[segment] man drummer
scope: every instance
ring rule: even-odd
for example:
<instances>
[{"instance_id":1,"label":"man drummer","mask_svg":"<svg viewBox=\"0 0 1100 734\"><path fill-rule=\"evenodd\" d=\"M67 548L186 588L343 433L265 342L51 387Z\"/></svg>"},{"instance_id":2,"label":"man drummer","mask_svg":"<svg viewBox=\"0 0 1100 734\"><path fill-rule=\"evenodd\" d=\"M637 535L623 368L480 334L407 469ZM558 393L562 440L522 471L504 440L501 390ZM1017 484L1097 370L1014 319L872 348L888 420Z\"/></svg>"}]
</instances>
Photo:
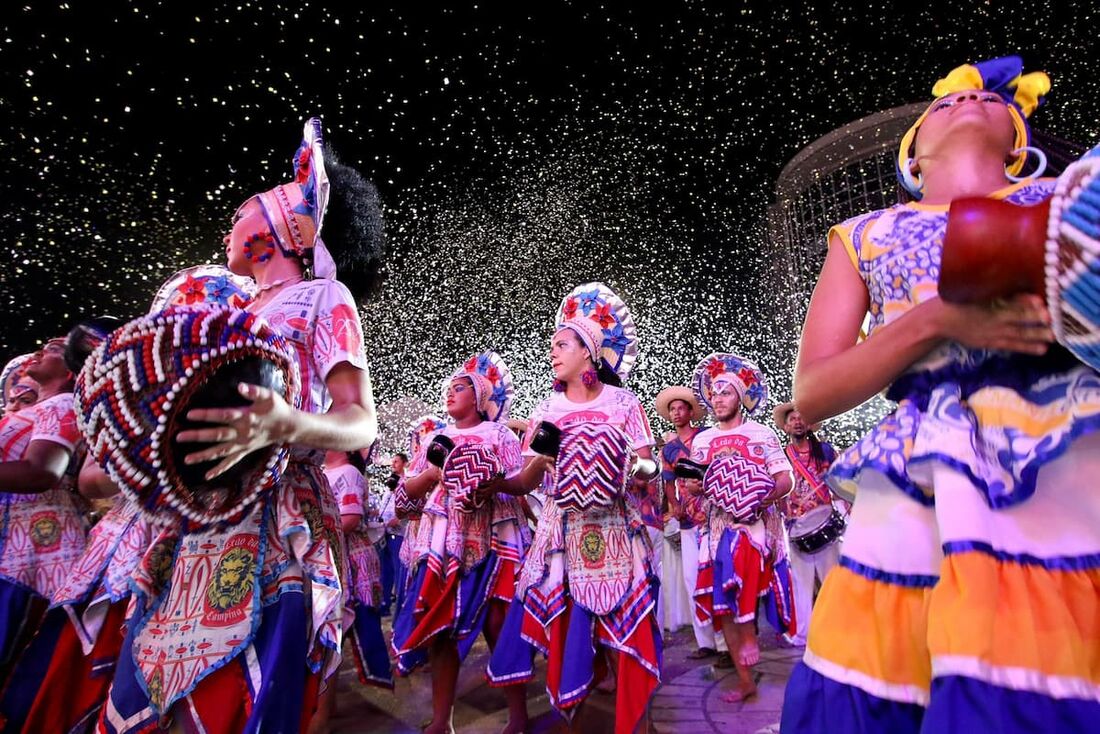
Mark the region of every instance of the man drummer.
<instances>
[{"instance_id":1,"label":"man drummer","mask_svg":"<svg viewBox=\"0 0 1100 734\"><path fill-rule=\"evenodd\" d=\"M833 507L834 501L842 512L847 512L847 503L833 495L823 478L837 455L831 445L818 439L814 432L819 426L808 426L792 402L779 404L773 411L773 420L788 436L788 444L785 450L793 469L794 484L791 492L779 506L789 530L796 533L804 529L794 527L800 519L809 520L815 515L822 515L822 525L831 514L824 511L812 512L822 507ZM790 640L794 645L805 646L816 587L839 561L839 543L833 541L813 553L804 552L795 542L792 534L790 556L797 634Z\"/></svg>"},{"instance_id":2,"label":"man drummer","mask_svg":"<svg viewBox=\"0 0 1100 734\"><path fill-rule=\"evenodd\" d=\"M763 600L765 613L777 631L789 634L795 630L788 603L790 582L785 553L775 552L762 514L740 519L709 490L705 498L707 541L703 545L695 594L697 610L724 635L737 672L737 687L720 698L725 703L738 703L756 696L757 690L752 668L760 661L756 624L758 603ZM693 374L693 395L712 415L716 426L701 431L693 440L691 462L707 466L725 457L739 457L742 470L728 476L727 492L749 492L749 483L764 476L767 492L760 500L764 508L782 499L792 487L791 468L775 433L753 419L767 402L767 388L763 372L751 361L733 353L714 353L702 359ZM704 495L704 483L697 478L683 479L681 487L694 496Z\"/></svg>"}]
</instances>

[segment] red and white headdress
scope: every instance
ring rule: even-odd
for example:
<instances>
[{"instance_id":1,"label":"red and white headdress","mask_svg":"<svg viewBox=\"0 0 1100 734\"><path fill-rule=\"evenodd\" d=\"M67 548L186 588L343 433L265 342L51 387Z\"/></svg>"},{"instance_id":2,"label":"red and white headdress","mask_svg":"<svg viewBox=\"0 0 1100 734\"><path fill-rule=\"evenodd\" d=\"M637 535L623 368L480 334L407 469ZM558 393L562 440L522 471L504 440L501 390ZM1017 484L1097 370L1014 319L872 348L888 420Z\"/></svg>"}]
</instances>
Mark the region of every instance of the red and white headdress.
<instances>
[{"instance_id":1,"label":"red and white headdress","mask_svg":"<svg viewBox=\"0 0 1100 734\"><path fill-rule=\"evenodd\" d=\"M697 400L710 411L714 411L712 397L715 390L723 384L732 384L740 396L742 405L750 415L756 416L766 406L768 393L763 373L755 363L738 355L730 353L712 353L699 362L693 373L692 388Z\"/></svg>"},{"instance_id":2,"label":"red and white headdress","mask_svg":"<svg viewBox=\"0 0 1100 734\"><path fill-rule=\"evenodd\" d=\"M559 308L555 321L556 330L569 329L578 335L587 348L595 363L602 359L625 383L637 359L638 341L635 325L628 307L608 286L598 282L591 282L576 287L565 298Z\"/></svg>"},{"instance_id":3,"label":"red and white headdress","mask_svg":"<svg viewBox=\"0 0 1100 734\"><path fill-rule=\"evenodd\" d=\"M274 237L284 253L311 260L315 275L322 278L336 279L336 266L321 237L322 226L329 199L330 185L326 171L323 150L322 124L320 118L312 118L305 123L302 142L293 159L293 180L257 196Z\"/></svg>"}]
</instances>

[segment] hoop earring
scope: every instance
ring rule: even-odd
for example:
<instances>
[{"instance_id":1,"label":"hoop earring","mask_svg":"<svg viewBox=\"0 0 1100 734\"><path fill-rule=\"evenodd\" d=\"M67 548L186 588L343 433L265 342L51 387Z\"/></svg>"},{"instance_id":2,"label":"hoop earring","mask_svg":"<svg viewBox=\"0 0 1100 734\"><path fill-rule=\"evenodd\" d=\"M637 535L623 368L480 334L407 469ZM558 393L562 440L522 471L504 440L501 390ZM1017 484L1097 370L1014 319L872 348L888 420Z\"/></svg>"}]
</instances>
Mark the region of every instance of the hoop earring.
<instances>
[{"instance_id":1,"label":"hoop earring","mask_svg":"<svg viewBox=\"0 0 1100 734\"><path fill-rule=\"evenodd\" d=\"M266 262L271 259L274 253L274 241L269 232L257 232L248 237L243 246L245 256L247 260L262 263ZM262 243L262 247L258 246Z\"/></svg>"},{"instance_id":2,"label":"hoop earring","mask_svg":"<svg viewBox=\"0 0 1100 734\"><path fill-rule=\"evenodd\" d=\"M911 159L907 157L899 168L898 174L902 187L911 195L919 201L923 196L923 179L916 178L911 170Z\"/></svg>"},{"instance_id":3,"label":"hoop earring","mask_svg":"<svg viewBox=\"0 0 1100 734\"><path fill-rule=\"evenodd\" d=\"M1035 156L1038 162L1034 172L1025 176L1016 176L1006 172L1006 178L1015 183L1022 181L1028 178L1038 178L1042 176L1047 166L1047 155L1040 149L1033 146L1023 146L1010 152L1013 156L1017 156L1022 153L1025 157L1029 153Z\"/></svg>"}]
</instances>

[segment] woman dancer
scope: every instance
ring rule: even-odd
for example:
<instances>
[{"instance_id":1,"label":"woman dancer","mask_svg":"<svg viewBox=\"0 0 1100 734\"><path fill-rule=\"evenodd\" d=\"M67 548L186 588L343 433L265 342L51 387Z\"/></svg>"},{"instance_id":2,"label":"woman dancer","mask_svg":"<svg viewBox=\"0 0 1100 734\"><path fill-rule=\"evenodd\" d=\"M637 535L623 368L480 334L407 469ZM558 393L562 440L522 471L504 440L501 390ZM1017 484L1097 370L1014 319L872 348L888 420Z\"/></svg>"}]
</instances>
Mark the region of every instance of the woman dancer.
<instances>
[{"instance_id":1,"label":"woman dancer","mask_svg":"<svg viewBox=\"0 0 1100 734\"><path fill-rule=\"evenodd\" d=\"M458 669L481 631L492 649L497 643L507 606L515 595L515 581L527 542L522 511L516 497L497 493L520 469L520 443L506 424L512 397L511 373L495 351L471 356L447 381L444 394L447 412L454 422L434 435L414 458L403 487L410 499L427 496L418 529L410 571L412 578L394 625L393 648L404 661L412 650L429 649L432 668L433 694L433 720L427 732L451 732ZM527 723L525 691L518 686L506 690L510 713L506 732L522 732Z\"/></svg>"},{"instance_id":2,"label":"woman dancer","mask_svg":"<svg viewBox=\"0 0 1100 734\"><path fill-rule=\"evenodd\" d=\"M991 306L952 305L937 298L937 283L948 205L960 197L989 197L1023 205L1037 203L1051 194L1051 181L1016 177L1028 158L1044 158L1028 145L1027 118L1050 88L1045 73L1023 74L1020 58L1009 57L957 68L932 88L936 99L906 134L899 152L899 176L918 201L862 215L831 229L827 258L807 315L795 381L795 404L809 423L835 415L886 389L898 408L834 464L829 477L857 494L838 567L828 574L814 610L805 657L788 684L782 726L789 732L1003 732L1091 730L1100 714L1100 497L1087 478L1100 473L1100 377L1051 343L1050 318L1041 298L1024 294ZM869 339L856 343L865 312L872 317Z\"/></svg>"},{"instance_id":3,"label":"woman dancer","mask_svg":"<svg viewBox=\"0 0 1100 734\"><path fill-rule=\"evenodd\" d=\"M656 476L657 468L651 457L652 431L637 396L621 386L637 358L637 340L632 317L624 302L602 283L580 285L565 298L558 312L549 355L555 378L554 393L533 412L525 444L526 463L509 491L528 492L543 483L548 497L519 580L516 594L488 672L494 685L515 685L533 678L533 652L536 647L549 657L547 688L552 703L576 728L582 725L576 713L596 683L612 669L617 679L616 732L632 732L639 726L659 679L661 639L655 615L658 582L653 572L648 534L634 503L623 495L632 468L642 480ZM535 438L559 432L579 449L567 459ZM609 469L620 480L618 486L608 486L598 479ZM584 446L573 435L595 436L594 441Z\"/></svg>"},{"instance_id":4,"label":"woman dancer","mask_svg":"<svg viewBox=\"0 0 1100 734\"><path fill-rule=\"evenodd\" d=\"M303 142L294 157L295 180L250 198L238 209L225 242L229 270L255 279L259 293L246 309L261 316L295 348L303 386L300 410L266 388L241 384L239 393L251 402L250 407L192 410L189 419L219 425L179 432L177 442L217 442L188 456L188 462L219 460L208 476L216 476L255 450L274 444L290 444L291 460L278 485L252 505L237 524L181 535L169 527L155 540L135 578L137 607L120 662L99 728L106 732L139 732L157 721L208 732L295 732L303 729L314 708L318 690L338 666L345 592L343 544L336 505L322 470L323 450L353 451L369 446L376 438L377 426L359 319L352 293L336 278L338 270L361 298L374 286L382 249L380 208L374 187L322 148L320 119L307 122ZM195 576L205 579L206 608L190 602Z\"/></svg>"}]
</instances>

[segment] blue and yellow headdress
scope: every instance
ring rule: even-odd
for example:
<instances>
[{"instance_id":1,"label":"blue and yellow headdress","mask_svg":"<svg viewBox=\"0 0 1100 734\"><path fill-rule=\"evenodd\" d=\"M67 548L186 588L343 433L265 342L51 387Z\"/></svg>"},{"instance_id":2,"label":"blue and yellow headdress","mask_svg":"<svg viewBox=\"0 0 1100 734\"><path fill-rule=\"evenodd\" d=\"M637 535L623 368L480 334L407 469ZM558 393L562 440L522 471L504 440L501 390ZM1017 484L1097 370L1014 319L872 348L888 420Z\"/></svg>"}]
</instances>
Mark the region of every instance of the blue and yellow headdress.
<instances>
[{"instance_id":1,"label":"blue and yellow headdress","mask_svg":"<svg viewBox=\"0 0 1100 734\"><path fill-rule=\"evenodd\" d=\"M908 186L903 174L911 163L911 155L918 129L938 100L945 96L967 90L982 90L996 93L1004 100L1008 107L1016 133L1014 148L1020 149L1030 145L1030 132L1026 120L1043 102L1051 87L1050 79L1045 72L1034 72L1023 74L1023 62L1019 56L1007 56L996 59L958 66L945 77L937 81L932 90L935 99L902 137L896 163L899 180L918 198L921 194ZM1011 175L1019 174L1026 162L1026 152L1022 152L1005 170Z\"/></svg>"}]
</instances>

